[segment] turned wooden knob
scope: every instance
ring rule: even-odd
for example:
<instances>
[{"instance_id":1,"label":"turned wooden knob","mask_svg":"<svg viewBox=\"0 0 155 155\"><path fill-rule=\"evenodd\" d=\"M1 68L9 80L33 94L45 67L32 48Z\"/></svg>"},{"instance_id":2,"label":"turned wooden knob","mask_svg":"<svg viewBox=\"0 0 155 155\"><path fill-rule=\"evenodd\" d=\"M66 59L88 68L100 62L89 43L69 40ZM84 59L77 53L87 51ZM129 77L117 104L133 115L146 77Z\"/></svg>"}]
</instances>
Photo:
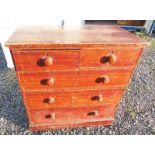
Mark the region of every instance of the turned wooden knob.
<instances>
[{"instance_id":1,"label":"turned wooden knob","mask_svg":"<svg viewBox=\"0 0 155 155\"><path fill-rule=\"evenodd\" d=\"M103 96L102 95L98 95L97 101L101 102L102 100L103 102Z\"/></svg>"},{"instance_id":2,"label":"turned wooden knob","mask_svg":"<svg viewBox=\"0 0 155 155\"><path fill-rule=\"evenodd\" d=\"M55 102L55 98L54 97L50 97L50 99L49 97L47 103L51 104Z\"/></svg>"},{"instance_id":3,"label":"turned wooden knob","mask_svg":"<svg viewBox=\"0 0 155 155\"><path fill-rule=\"evenodd\" d=\"M117 60L117 58L114 54L110 54L108 57L108 61L110 64L114 64Z\"/></svg>"},{"instance_id":4,"label":"turned wooden knob","mask_svg":"<svg viewBox=\"0 0 155 155\"><path fill-rule=\"evenodd\" d=\"M46 120L47 119L51 119L51 120L55 119L55 113L52 113L45 115Z\"/></svg>"},{"instance_id":5,"label":"turned wooden knob","mask_svg":"<svg viewBox=\"0 0 155 155\"><path fill-rule=\"evenodd\" d=\"M52 86L54 84L54 80L55 79L51 78L47 80L47 85Z\"/></svg>"},{"instance_id":6,"label":"turned wooden knob","mask_svg":"<svg viewBox=\"0 0 155 155\"><path fill-rule=\"evenodd\" d=\"M95 110L95 111L88 112L88 116L94 116L95 117L99 115L98 111Z\"/></svg>"},{"instance_id":7,"label":"turned wooden knob","mask_svg":"<svg viewBox=\"0 0 155 155\"><path fill-rule=\"evenodd\" d=\"M108 76L107 75L103 75L102 77L101 75L101 78L104 84L105 82L105 84L109 83L110 80Z\"/></svg>"},{"instance_id":8,"label":"turned wooden knob","mask_svg":"<svg viewBox=\"0 0 155 155\"><path fill-rule=\"evenodd\" d=\"M49 66L49 67L53 65L53 58L49 56L46 56L44 60L44 64L45 66Z\"/></svg>"}]
</instances>

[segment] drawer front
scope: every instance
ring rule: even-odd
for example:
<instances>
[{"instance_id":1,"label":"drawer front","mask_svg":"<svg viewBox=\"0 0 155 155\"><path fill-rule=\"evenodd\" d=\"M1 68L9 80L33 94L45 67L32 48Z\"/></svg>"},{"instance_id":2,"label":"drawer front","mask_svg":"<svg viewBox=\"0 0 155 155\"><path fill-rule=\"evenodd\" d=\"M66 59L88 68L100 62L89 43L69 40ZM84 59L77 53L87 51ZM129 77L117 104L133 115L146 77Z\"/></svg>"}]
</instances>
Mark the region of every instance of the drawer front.
<instances>
[{"instance_id":1,"label":"drawer front","mask_svg":"<svg viewBox=\"0 0 155 155\"><path fill-rule=\"evenodd\" d=\"M59 72L55 73L47 72L40 72L22 73L23 72L19 73L20 83L22 87L22 89L27 90L43 90L50 89L65 88L69 88L76 87L76 80L78 76L78 73L76 72Z\"/></svg>"},{"instance_id":2,"label":"drawer front","mask_svg":"<svg viewBox=\"0 0 155 155\"><path fill-rule=\"evenodd\" d=\"M131 70L117 70L97 71L98 70L94 71L88 70L90 71L83 71L79 72L79 76L78 85L80 87L86 87L95 88L93 87L100 89L104 88L108 88L108 89L120 87L124 88L127 84L131 74Z\"/></svg>"},{"instance_id":3,"label":"drawer front","mask_svg":"<svg viewBox=\"0 0 155 155\"><path fill-rule=\"evenodd\" d=\"M75 122L92 121L96 121L108 119L112 119L114 117L115 111L116 110L115 106L111 106L107 105L106 106L90 108L85 108L71 109L67 109L47 110L37 110L31 111L29 112L31 124L54 123L68 123Z\"/></svg>"},{"instance_id":4,"label":"drawer front","mask_svg":"<svg viewBox=\"0 0 155 155\"><path fill-rule=\"evenodd\" d=\"M123 93L123 89L112 89L107 90L102 89L100 90L80 90L77 94L76 104L80 107L80 106L93 107L106 105L110 105L112 104L117 105L119 102Z\"/></svg>"},{"instance_id":5,"label":"drawer front","mask_svg":"<svg viewBox=\"0 0 155 155\"><path fill-rule=\"evenodd\" d=\"M107 104L118 104L123 93L123 90L115 89L113 90L81 90L77 92L25 92L24 94L26 99L27 105L29 109L41 109L60 108L64 108L68 107L73 108L88 107L92 107L101 106Z\"/></svg>"},{"instance_id":6,"label":"drawer front","mask_svg":"<svg viewBox=\"0 0 155 155\"><path fill-rule=\"evenodd\" d=\"M31 92L27 91L29 92L24 92L24 95L26 99L27 105L28 108L31 109L44 109L57 108L70 107L75 106L75 102L76 92Z\"/></svg>"},{"instance_id":7,"label":"drawer front","mask_svg":"<svg viewBox=\"0 0 155 155\"><path fill-rule=\"evenodd\" d=\"M25 71L38 70L61 70L70 69L74 69L78 67L79 53L79 51L77 50L43 50L45 51L39 50L29 50L27 51L12 51L15 64L18 71L27 70Z\"/></svg>"},{"instance_id":8,"label":"drawer front","mask_svg":"<svg viewBox=\"0 0 155 155\"><path fill-rule=\"evenodd\" d=\"M80 67L102 67L106 68L113 67L128 67L126 66L133 67L135 65L139 57L139 55L141 51L140 49L129 49L123 48L125 49L89 49L85 49L81 51L81 56Z\"/></svg>"},{"instance_id":9,"label":"drawer front","mask_svg":"<svg viewBox=\"0 0 155 155\"><path fill-rule=\"evenodd\" d=\"M74 88L86 88L84 87L91 88L100 88L100 89L104 88L121 87L125 87L127 84L132 71L128 70L120 70L100 71L92 71L91 70L87 71L73 72L57 72L53 73L47 72L41 72L23 73L19 73L20 81L21 86L22 84L22 89L27 90L38 90L55 89Z\"/></svg>"}]
</instances>

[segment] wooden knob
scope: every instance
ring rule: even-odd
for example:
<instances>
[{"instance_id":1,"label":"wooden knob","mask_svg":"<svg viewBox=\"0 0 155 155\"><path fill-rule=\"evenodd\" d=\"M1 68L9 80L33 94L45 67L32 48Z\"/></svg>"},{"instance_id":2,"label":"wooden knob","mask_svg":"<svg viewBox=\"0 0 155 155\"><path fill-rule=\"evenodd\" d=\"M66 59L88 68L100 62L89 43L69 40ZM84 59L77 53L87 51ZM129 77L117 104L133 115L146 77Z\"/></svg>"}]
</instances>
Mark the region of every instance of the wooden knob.
<instances>
[{"instance_id":1,"label":"wooden knob","mask_svg":"<svg viewBox=\"0 0 155 155\"><path fill-rule=\"evenodd\" d=\"M55 119L55 113L52 113L45 115L46 120L47 119L51 119L51 120Z\"/></svg>"},{"instance_id":2,"label":"wooden knob","mask_svg":"<svg viewBox=\"0 0 155 155\"><path fill-rule=\"evenodd\" d=\"M52 86L54 84L54 80L55 79L51 78L47 80L47 84L50 86Z\"/></svg>"},{"instance_id":3,"label":"wooden knob","mask_svg":"<svg viewBox=\"0 0 155 155\"><path fill-rule=\"evenodd\" d=\"M97 101L101 102L102 100L103 102L103 96L102 95L98 95Z\"/></svg>"},{"instance_id":4,"label":"wooden knob","mask_svg":"<svg viewBox=\"0 0 155 155\"><path fill-rule=\"evenodd\" d=\"M44 60L44 64L45 66L49 66L49 67L53 65L53 58L49 56L46 56Z\"/></svg>"},{"instance_id":5,"label":"wooden knob","mask_svg":"<svg viewBox=\"0 0 155 155\"><path fill-rule=\"evenodd\" d=\"M95 110L95 111L88 112L88 116L94 116L95 117L99 115L98 111Z\"/></svg>"},{"instance_id":6,"label":"wooden knob","mask_svg":"<svg viewBox=\"0 0 155 155\"><path fill-rule=\"evenodd\" d=\"M51 97L49 98L47 103L51 104L55 102L55 98L53 97Z\"/></svg>"},{"instance_id":7,"label":"wooden knob","mask_svg":"<svg viewBox=\"0 0 155 155\"><path fill-rule=\"evenodd\" d=\"M101 76L101 77L103 81L103 83L107 84L107 82L108 84L110 80L108 76L106 75L105 75Z\"/></svg>"},{"instance_id":8,"label":"wooden knob","mask_svg":"<svg viewBox=\"0 0 155 155\"><path fill-rule=\"evenodd\" d=\"M103 101L103 95L99 95L91 97L91 100L94 101L99 101L99 102Z\"/></svg>"},{"instance_id":9,"label":"wooden knob","mask_svg":"<svg viewBox=\"0 0 155 155\"><path fill-rule=\"evenodd\" d=\"M114 54L110 54L108 57L108 61L110 64L114 64L117 60L117 58Z\"/></svg>"}]
</instances>

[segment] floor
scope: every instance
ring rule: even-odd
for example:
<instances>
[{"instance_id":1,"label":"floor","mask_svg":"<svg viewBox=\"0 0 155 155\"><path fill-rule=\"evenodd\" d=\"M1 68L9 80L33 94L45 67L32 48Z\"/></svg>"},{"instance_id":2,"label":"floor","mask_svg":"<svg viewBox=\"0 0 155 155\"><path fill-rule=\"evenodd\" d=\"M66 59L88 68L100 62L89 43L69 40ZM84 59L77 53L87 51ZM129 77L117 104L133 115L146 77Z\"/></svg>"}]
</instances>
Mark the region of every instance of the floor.
<instances>
[{"instance_id":1,"label":"floor","mask_svg":"<svg viewBox=\"0 0 155 155\"><path fill-rule=\"evenodd\" d=\"M104 127L105 126L93 127L89 127L72 129L68 129L47 131L43 131L33 132L28 129L28 122L21 95L15 74L15 70L6 69L0 72L0 130L0 134L5 135L10 135L14 134L19 135L35 134L60 135L137 135L135 134L142 135L155 134L155 47L146 49L138 66L131 80L128 88L122 100L117 112L113 125Z\"/></svg>"}]
</instances>

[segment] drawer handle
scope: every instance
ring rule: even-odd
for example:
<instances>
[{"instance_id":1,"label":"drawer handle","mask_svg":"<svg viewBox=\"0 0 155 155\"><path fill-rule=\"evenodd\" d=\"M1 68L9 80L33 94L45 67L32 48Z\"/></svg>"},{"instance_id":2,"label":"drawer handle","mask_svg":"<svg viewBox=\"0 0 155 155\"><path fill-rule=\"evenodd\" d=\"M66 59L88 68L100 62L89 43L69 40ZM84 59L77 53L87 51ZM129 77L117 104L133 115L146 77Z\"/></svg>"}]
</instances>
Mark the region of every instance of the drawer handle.
<instances>
[{"instance_id":1,"label":"drawer handle","mask_svg":"<svg viewBox=\"0 0 155 155\"><path fill-rule=\"evenodd\" d=\"M44 116L46 117L44 118L54 120L55 118L55 113L51 113Z\"/></svg>"},{"instance_id":2,"label":"drawer handle","mask_svg":"<svg viewBox=\"0 0 155 155\"><path fill-rule=\"evenodd\" d=\"M44 65L49 67L53 65L53 58L49 56L46 56L44 60Z\"/></svg>"},{"instance_id":3,"label":"drawer handle","mask_svg":"<svg viewBox=\"0 0 155 155\"><path fill-rule=\"evenodd\" d=\"M106 58L108 58L108 62L111 64L113 64L117 61L117 57L113 54L111 54Z\"/></svg>"},{"instance_id":4,"label":"drawer handle","mask_svg":"<svg viewBox=\"0 0 155 155\"><path fill-rule=\"evenodd\" d=\"M103 101L103 95L98 95L98 99L96 99L100 102Z\"/></svg>"},{"instance_id":5,"label":"drawer handle","mask_svg":"<svg viewBox=\"0 0 155 155\"><path fill-rule=\"evenodd\" d=\"M49 104L53 104L55 102L55 98L53 97L48 97L50 98L46 98L42 101L45 103Z\"/></svg>"},{"instance_id":6,"label":"drawer handle","mask_svg":"<svg viewBox=\"0 0 155 155\"><path fill-rule=\"evenodd\" d=\"M106 75L100 77L103 79L103 83L107 84L107 82L108 84L110 80L108 76Z\"/></svg>"},{"instance_id":7,"label":"drawer handle","mask_svg":"<svg viewBox=\"0 0 155 155\"><path fill-rule=\"evenodd\" d=\"M52 86L54 83L54 79L52 78L48 79L47 80L47 85Z\"/></svg>"},{"instance_id":8,"label":"drawer handle","mask_svg":"<svg viewBox=\"0 0 155 155\"><path fill-rule=\"evenodd\" d=\"M102 75L104 76L100 76L100 77L96 79L96 83L101 83L101 82L105 84L109 83L110 81L109 77L106 75Z\"/></svg>"},{"instance_id":9,"label":"drawer handle","mask_svg":"<svg viewBox=\"0 0 155 155\"><path fill-rule=\"evenodd\" d=\"M95 111L88 112L87 114L88 116L92 116L95 117L99 115L98 111L95 110Z\"/></svg>"},{"instance_id":10,"label":"drawer handle","mask_svg":"<svg viewBox=\"0 0 155 155\"><path fill-rule=\"evenodd\" d=\"M99 95L97 96L93 96L91 99L91 100L100 102L103 101L103 95Z\"/></svg>"}]
</instances>

